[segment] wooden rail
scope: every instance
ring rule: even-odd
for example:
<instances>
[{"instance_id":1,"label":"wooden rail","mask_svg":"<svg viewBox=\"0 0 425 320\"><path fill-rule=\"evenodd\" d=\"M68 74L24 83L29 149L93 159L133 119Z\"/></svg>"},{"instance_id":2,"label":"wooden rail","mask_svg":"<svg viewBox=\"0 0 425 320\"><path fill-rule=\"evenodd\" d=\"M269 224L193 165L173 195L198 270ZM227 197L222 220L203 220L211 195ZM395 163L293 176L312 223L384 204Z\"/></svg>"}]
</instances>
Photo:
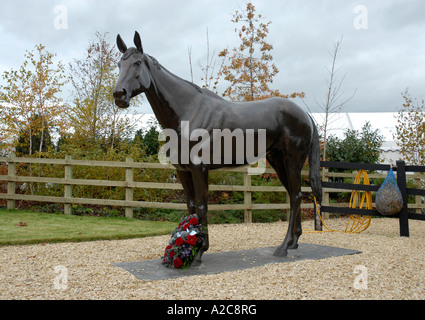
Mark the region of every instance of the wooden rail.
<instances>
[{"instance_id":1,"label":"wooden rail","mask_svg":"<svg viewBox=\"0 0 425 320\"><path fill-rule=\"evenodd\" d=\"M186 203L172 203L148 201L134 201L134 188L182 190L181 184L177 183L147 182L140 182L134 181L134 169L157 169L174 170L174 166L157 163L134 162L130 157L125 162L109 161L73 160L69 155L64 159L23 158L11 156L8 157L0 157L0 165L4 162L7 166L7 175L0 175L0 181L7 182L7 193L0 193L0 199L7 199L7 209L15 209L17 200L57 203L63 204L65 214L72 214L72 205L98 205L124 207L126 217L133 218L133 209L142 207L149 208L187 210ZM236 210L244 210L244 220L248 223L252 222L252 210L277 209L289 210L289 202L283 203L252 203L252 192L287 192L283 186L252 186L251 175L248 175L248 167L238 167L240 168L222 169L216 171L229 172L238 172L243 174L243 185L209 185L209 191L239 191L244 193L244 203L238 204L210 204L208 208L213 211ZM125 180L119 181L88 179L76 179L73 175L73 166L94 166L120 168L125 168ZM78 185L91 186L118 187L125 188L125 200L79 198L73 197L73 187ZM17 175L17 163L34 164L60 165L65 167L63 178L24 176ZM63 196L47 196L23 194L16 194L16 183L47 183L64 185L64 191ZM333 192L351 192L353 188L347 189L326 188L326 184L329 177L354 178L357 172L349 173L343 173L329 172L324 168L323 206L329 206L329 194ZM409 209L416 209L419 213L425 206L420 195L416 195L414 204L409 204ZM418 173L410 177L420 184L420 180L423 176ZM386 174L370 174L369 178L385 178ZM332 207L348 207L348 203L333 203ZM301 208L314 208L313 203L302 203ZM311 192L311 187L302 187L302 192ZM266 169L266 173L275 173L274 169ZM308 176L308 171L302 171L303 176Z\"/></svg>"}]
</instances>

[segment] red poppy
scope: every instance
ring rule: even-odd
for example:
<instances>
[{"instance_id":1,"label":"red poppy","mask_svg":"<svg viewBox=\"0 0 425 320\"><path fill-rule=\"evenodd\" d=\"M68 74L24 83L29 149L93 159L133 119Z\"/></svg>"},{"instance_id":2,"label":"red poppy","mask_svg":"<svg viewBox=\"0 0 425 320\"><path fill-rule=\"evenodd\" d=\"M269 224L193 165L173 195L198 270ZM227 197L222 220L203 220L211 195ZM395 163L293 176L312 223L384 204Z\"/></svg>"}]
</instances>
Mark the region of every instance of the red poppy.
<instances>
[{"instance_id":1,"label":"red poppy","mask_svg":"<svg viewBox=\"0 0 425 320\"><path fill-rule=\"evenodd\" d=\"M192 225L196 225L198 223L198 219L195 217L194 217L190 219L190 224Z\"/></svg>"},{"instance_id":2,"label":"red poppy","mask_svg":"<svg viewBox=\"0 0 425 320\"><path fill-rule=\"evenodd\" d=\"M171 259L172 258L173 258L175 254L174 250L173 252L172 250L169 255Z\"/></svg>"},{"instance_id":3,"label":"red poppy","mask_svg":"<svg viewBox=\"0 0 425 320\"><path fill-rule=\"evenodd\" d=\"M180 237L178 237L175 242L175 243L177 246L181 246L184 242L184 240Z\"/></svg>"},{"instance_id":4,"label":"red poppy","mask_svg":"<svg viewBox=\"0 0 425 320\"><path fill-rule=\"evenodd\" d=\"M179 268L183 265L183 261L178 257L177 258L173 260L174 267Z\"/></svg>"},{"instance_id":5,"label":"red poppy","mask_svg":"<svg viewBox=\"0 0 425 320\"><path fill-rule=\"evenodd\" d=\"M189 235L186 241L186 243L188 243L190 245L195 246L197 242L198 239L197 238L195 235L191 236L193 235Z\"/></svg>"}]
</instances>

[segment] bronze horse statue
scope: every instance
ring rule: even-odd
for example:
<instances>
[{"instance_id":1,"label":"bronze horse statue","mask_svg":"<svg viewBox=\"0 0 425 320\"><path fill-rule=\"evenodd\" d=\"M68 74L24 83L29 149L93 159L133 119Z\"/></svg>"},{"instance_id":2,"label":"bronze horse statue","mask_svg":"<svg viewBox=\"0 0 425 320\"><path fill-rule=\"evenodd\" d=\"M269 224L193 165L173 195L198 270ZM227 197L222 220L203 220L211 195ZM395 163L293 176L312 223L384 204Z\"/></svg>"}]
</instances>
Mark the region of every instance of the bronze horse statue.
<instances>
[{"instance_id":1,"label":"bronze horse statue","mask_svg":"<svg viewBox=\"0 0 425 320\"><path fill-rule=\"evenodd\" d=\"M128 48L120 36L117 36L117 47L123 54L118 64L120 72L113 94L117 107L127 108L132 97L144 92L159 122L163 128L174 130L180 138L184 138L181 124L185 121L189 124L191 132L200 127L213 135L213 129L240 130L245 133L249 129L266 130L265 149L265 156L276 172L281 182L290 195L290 214L288 230L284 241L275 251L275 256L286 256L288 249L297 249L298 240L302 232L300 205L302 196L301 189L301 171L308 156L310 169L309 173L310 185L320 207L322 192L320 177L320 149L317 129L311 117L292 101L282 98L271 98L259 101L247 102L229 102L210 91L178 77L167 70L154 58L143 52L140 35L136 32L134 38L135 47ZM186 197L189 214L197 213L202 227L207 227L208 185L208 171L222 167L239 166L249 164L248 160L230 163L226 161L194 161L190 158L188 162L179 161L173 164L176 169ZM201 235L202 245L195 260L200 264L202 255L209 247L208 233ZM232 151L237 148L236 142L232 141ZM191 149L197 141L190 141ZM258 142L258 133L254 139ZM179 142L178 149L183 146ZM209 157L213 159L213 151Z\"/></svg>"}]
</instances>

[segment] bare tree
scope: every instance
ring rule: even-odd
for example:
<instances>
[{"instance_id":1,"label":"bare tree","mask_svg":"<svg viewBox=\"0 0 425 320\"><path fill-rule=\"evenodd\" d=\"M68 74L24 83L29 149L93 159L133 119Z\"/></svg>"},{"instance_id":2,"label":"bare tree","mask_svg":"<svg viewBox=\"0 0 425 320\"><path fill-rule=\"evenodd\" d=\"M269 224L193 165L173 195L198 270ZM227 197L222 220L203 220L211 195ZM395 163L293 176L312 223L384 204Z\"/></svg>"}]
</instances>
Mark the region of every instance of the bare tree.
<instances>
[{"instance_id":1,"label":"bare tree","mask_svg":"<svg viewBox=\"0 0 425 320\"><path fill-rule=\"evenodd\" d=\"M193 84L193 74L192 59L192 49L190 45L188 48L188 51L189 65L191 76L191 81Z\"/></svg>"},{"instance_id":2,"label":"bare tree","mask_svg":"<svg viewBox=\"0 0 425 320\"><path fill-rule=\"evenodd\" d=\"M202 87L210 90L218 94L217 90L217 86L220 72L223 67L225 59L223 58L219 69L217 73L215 73L216 65L216 61L214 58L216 53L216 49L211 53L210 49L209 36L208 27L206 33L206 60L204 66L198 58L197 63L202 72L201 81L203 82ZM192 49L190 45L188 48L188 53L189 65L191 77L191 82L194 82L193 70L192 61Z\"/></svg>"},{"instance_id":3,"label":"bare tree","mask_svg":"<svg viewBox=\"0 0 425 320\"><path fill-rule=\"evenodd\" d=\"M203 87L206 88L211 88L211 81L212 81L214 76L213 76L215 68L215 62L214 58L216 51L216 50L213 51L211 55L210 56L210 51L209 36L208 29L207 27L206 34L206 43L207 47L206 54L206 62L205 67L198 59L198 65L201 70L203 74L202 78L200 79L204 81Z\"/></svg>"},{"instance_id":4,"label":"bare tree","mask_svg":"<svg viewBox=\"0 0 425 320\"><path fill-rule=\"evenodd\" d=\"M324 122L321 127L323 131L323 159L326 160L326 147L328 134L327 132L330 119L333 113L339 112L343 109L347 102L351 100L354 96L357 90L358 89L354 90L353 94L347 99L343 98L344 93L341 89L344 80L346 76L346 74L339 78L337 74L340 69L336 67L337 56L341 49L343 37L341 36L340 40L336 41L334 45L333 51L329 52L332 61L331 64L331 68L326 68L329 74L329 78L325 79L327 90L324 102L318 102L315 97L314 99L317 105L325 114ZM309 110L310 110L304 100L303 101Z\"/></svg>"}]
</instances>

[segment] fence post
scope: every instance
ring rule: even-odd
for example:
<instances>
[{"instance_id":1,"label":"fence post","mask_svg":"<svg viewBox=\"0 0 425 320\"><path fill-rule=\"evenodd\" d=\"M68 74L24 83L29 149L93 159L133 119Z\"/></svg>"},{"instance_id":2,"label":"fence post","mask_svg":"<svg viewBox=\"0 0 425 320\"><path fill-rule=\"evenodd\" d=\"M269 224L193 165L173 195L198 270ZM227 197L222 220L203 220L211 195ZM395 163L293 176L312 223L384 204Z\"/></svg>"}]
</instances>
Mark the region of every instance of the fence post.
<instances>
[{"instance_id":1,"label":"fence post","mask_svg":"<svg viewBox=\"0 0 425 320\"><path fill-rule=\"evenodd\" d=\"M131 185L134 180L134 171L133 167L126 167L126 177L127 187L125 188L126 192L125 191L126 195L125 200L128 201L133 201L133 197L134 193L133 187ZM126 218L128 218L132 219L134 216L134 212L133 207L125 207L125 214ZM133 163L133 159L131 158L126 158L126 162L129 163Z\"/></svg>"},{"instance_id":2,"label":"fence post","mask_svg":"<svg viewBox=\"0 0 425 320\"><path fill-rule=\"evenodd\" d=\"M8 164L8 176L11 177L15 177L16 175L16 164L14 160L14 158L17 156L13 153L11 153L9 157ZM7 191L8 195L15 195L16 191L16 182L14 181L8 181L7 186ZM16 201L13 199L8 199L7 202L7 209L15 209L16 207Z\"/></svg>"},{"instance_id":3,"label":"fence post","mask_svg":"<svg viewBox=\"0 0 425 320\"><path fill-rule=\"evenodd\" d=\"M323 194L322 205L327 206L329 206L330 200L330 196L329 192L325 191L323 191ZM328 168L324 168L323 171L323 181L328 182L329 180L329 176L328 174L329 170ZM327 212L321 213L322 215L322 219L328 219L330 218L330 214Z\"/></svg>"},{"instance_id":4,"label":"fence post","mask_svg":"<svg viewBox=\"0 0 425 320\"><path fill-rule=\"evenodd\" d=\"M408 204L407 195L406 179L405 168L405 162L403 161L398 161L396 162L397 170L397 183L400 190L402 194L403 202L403 207L399 214L400 237L401 236L409 237L408 213L407 202Z\"/></svg>"},{"instance_id":5,"label":"fence post","mask_svg":"<svg viewBox=\"0 0 425 320\"><path fill-rule=\"evenodd\" d=\"M67 198L72 198L72 184L65 184L64 187L64 197ZM65 164L65 179L71 179L73 178L72 169L72 165L70 164ZM72 215L72 204L70 203L64 203L64 214L68 215ZM72 156L68 155L66 155L64 160L72 160Z\"/></svg>"},{"instance_id":6,"label":"fence post","mask_svg":"<svg viewBox=\"0 0 425 320\"><path fill-rule=\"evenodd\" d=\"M313 197L314 213L314 230L317 231L322 231L323 227L323 224L321 219L320 218L319 213L322 217L323 213L318 211L318 206L323 205L323 203L319 204L316 205ZM323 202L323 188L322 190L322 202ZM325 168L322 169L325 170ZM319 209L320 211L320 206ZM312 196L314 197L314 195ZM321 176L322 178L322 175Z\"/></svg>"},{"instance_id":7,"label":"fence post","mask_svg":"<svg viewBox=\"0 0 425 320\"><path fill-rule=\"evenodd\" d=\"M422 213L422 209L420 207L422 203L422 196L419 195L415 195L415 205L417 206L415 212L418 213ZM415 186L417 189L421 189L421 180L420 178L416 178L415 181Z\"/></svg>"},{"instance_id":8,"label":"fence post","mask_svg":"<svg viewBox=\"0 0 425 320\"><path fill-rule=\"evenodd\" d=\"M252 192L250 191L251 187L251 175L249 175L247 170L243 172L244 180L244 205L246 206L250 206L252 202ZM247 223L252 223L252 210L250 209L245 208L244 213L244 222Z\"/></svg>"}]
</instances>

